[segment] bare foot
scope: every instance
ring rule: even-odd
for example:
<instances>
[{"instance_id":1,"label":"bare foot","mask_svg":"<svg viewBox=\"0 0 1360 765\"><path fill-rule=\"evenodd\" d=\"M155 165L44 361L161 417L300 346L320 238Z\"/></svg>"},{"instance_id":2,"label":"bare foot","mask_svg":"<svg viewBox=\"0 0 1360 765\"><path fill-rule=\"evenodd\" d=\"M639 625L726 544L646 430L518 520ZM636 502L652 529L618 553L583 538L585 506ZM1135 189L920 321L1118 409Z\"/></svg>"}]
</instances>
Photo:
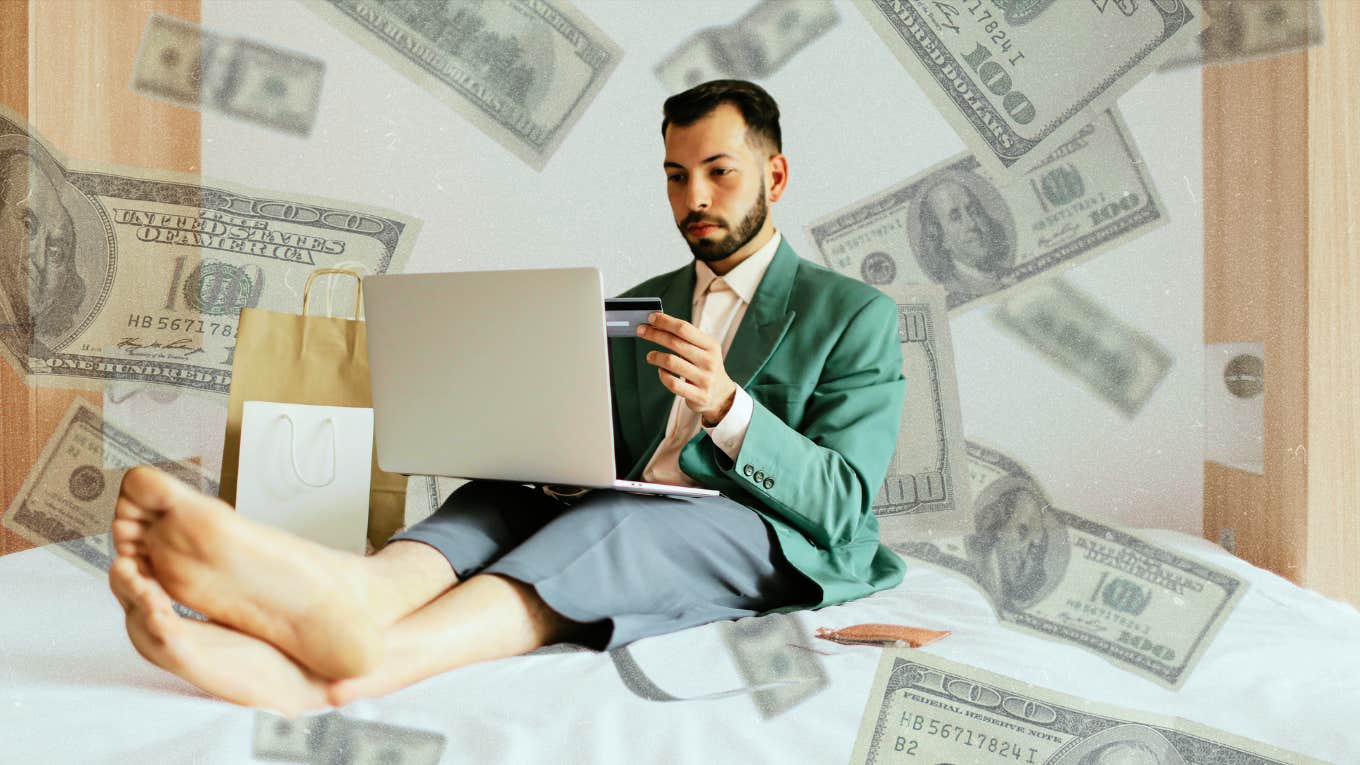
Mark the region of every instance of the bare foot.
<instances>
[{"instance_id":1,"label":"bare foot","mask_svg":"<svg viewBox=\"0 0 1360 765\"><path fill-rule=\"evenodd\" d=\"M144 658L212 695L238 704L275 710L290 717L328 707L326 681L293 661L273 646L261 640L216 624L181 618L173 612L170 596L155 580L138 572L136 562L130 557L118 556L110 571L110 586L127 612L126 627L133 645Z\"/></svg>"},{"instance_id":2,"label":"bare foot","mask_svg":"<svg viewBox=\"0 0 1360 765\"><path fill-rule=\"evenodd\" d=\"M382 646L380 628L367 610L368 594L360 557L346 554L244 518L218 498L207 496L155 468L137 467L126 472L115 509L113 539L117 555L133 558L135 570L158 581L168 595L223 625L271 643L319 675L329 678L345 678L360 675L380 662Z\"/></svg>"}]
</instances>

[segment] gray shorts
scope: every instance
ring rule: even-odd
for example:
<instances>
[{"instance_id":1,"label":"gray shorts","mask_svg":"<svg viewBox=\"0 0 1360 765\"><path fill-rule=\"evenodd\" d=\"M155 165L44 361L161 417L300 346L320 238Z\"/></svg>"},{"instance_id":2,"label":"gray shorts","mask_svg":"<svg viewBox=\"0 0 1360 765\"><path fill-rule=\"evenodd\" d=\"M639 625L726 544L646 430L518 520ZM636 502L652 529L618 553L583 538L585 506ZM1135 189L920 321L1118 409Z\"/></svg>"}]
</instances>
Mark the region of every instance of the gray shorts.
<instances>
[{"instance_id":1,"label":"gray shorts","mask_svg":"<svg viewBox=\"0 0 1360 765\"><path fill-rule=\"evenodd\" d=\"M392 540L415 540L432 546L446 557L461 581L479 573L501 574L531 585L550 608L569 619L591 625L581 643L606 651L641 638L720 620L754 615L780 607L821 602L821 588L785 560L770 525L753 510L724 496L696 497L642 495L610 490L594 490L577 499L554 499L535 487L510 482L475 480L461 486L428 518L393 536Z\"/></svg>"}]
</instances>

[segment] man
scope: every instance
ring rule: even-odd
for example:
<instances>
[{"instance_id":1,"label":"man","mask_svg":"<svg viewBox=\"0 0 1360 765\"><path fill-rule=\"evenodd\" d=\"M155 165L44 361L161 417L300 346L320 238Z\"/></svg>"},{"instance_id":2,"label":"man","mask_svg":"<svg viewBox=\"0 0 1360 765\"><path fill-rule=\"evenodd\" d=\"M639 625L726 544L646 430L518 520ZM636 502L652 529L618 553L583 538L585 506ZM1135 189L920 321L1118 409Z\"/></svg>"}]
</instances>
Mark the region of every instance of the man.
<instances>
[{"instance_id":1,"label":"man","mask_svg":"<svg viewBox=\"0 0 1360 765\"><path fill-rule=\"evenodd\" d=\"M933 183L922 196L920 220L924 252L919 255L918 259L926 273L952 293L960 293L970 296L986 295L1003 287L1000 278L1010 265L1011 255L1008 251L1006 231L984 207L974 192L956 179L947 176Z\"/></svg>"},{"instance_id":2,"label":"man","mask_svg":"<svg viewBox=\"0 0 1360 765\"><path fill-rule=\"evenodd\" d=\"M881 545L871 507L895 447L905 389L894 301L871 287L799 259L769 221L767 205L781 198L789 179L774 100L755 84L714 80L666 100L662 128L666 183L675 221L696 259L623 294L660 296L673 315L655 313L639 339L611 340L617 462L625 478L715 487L722 497L667 497L601 490L565 497L506 482L469 481L429 518L405 531L369 558L343 554L240 519L227 506L143 468L128 471L113 528L118 557L110 573L111 587L127 609L128 634L142 655L219 697L294 712L385 693L468 663L523 653L565 639L601 648L718 619L835 604L900 582L902 561ZM172 595L220 624L177 619L169 606Z\"/></svg>"},{"instance_id":3,"label":"man","mask_svg":"<svg viewBox=\"0 0 1360 765\"><path fill-rule=\"evenodd\" d=\"M76 312L85 297L85 283L75 269L76 250L73 218L60 197L58 186L64 179L51 176L25 138L10 136L22 140L18 143L0 142L0 255L0 330L16 331L21 340L33 342L33 348L13 349L20 354L42 354L70 328L77 318Z\"/></svg>"}]
</instances>

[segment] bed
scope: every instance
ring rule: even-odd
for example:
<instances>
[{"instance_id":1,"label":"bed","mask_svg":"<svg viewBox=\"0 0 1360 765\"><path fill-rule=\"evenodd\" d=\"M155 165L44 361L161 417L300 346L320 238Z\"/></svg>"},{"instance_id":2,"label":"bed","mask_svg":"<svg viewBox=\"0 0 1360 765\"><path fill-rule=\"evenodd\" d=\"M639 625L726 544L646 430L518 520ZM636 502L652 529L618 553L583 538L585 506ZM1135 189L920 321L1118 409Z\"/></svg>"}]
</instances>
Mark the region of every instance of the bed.
<instances>
[{"instance_id":1,"label":"bed","mask_svg":"<svg viewBox=\"0 0 1360 765\"><path fill-rule=\"evenodd\" d=\"M1206 541L1176 532L1144 531L1142 537L1243 576L1251 586L1182 688L1174 692L1128 672L1087 651L1000 627L982 595L958 578L913 563L900 586L858 601L816 611L716 623L636 642L624 650L602 654L576 646L552 646L533 654L464 668L378 699L358 701L314 723L306 749L284 750L305 724L217 700L142 660L127 640L121 610L103 581L40 547L0 558L0 596L7 605L0 627L0 725L4 763L232 763L277 761L499 763L848 763L882 649L814 639L814 629L884 621L952 631L950 636L920 650L1087 699L1179 717L1341 765L1360 762L1360 612L1245 563ZM340 749L317 731L344 723L352 735Z\"/></svg>"}]
</instances>

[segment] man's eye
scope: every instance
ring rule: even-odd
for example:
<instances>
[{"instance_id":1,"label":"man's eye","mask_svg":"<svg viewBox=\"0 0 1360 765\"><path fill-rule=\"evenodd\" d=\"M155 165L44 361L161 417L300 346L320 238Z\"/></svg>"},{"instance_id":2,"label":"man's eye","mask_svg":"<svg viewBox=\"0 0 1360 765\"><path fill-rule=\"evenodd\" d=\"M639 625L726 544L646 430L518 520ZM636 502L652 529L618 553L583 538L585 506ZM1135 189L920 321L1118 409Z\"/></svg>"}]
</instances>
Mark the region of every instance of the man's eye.
<instances>
[{"instance_id":1,"label":"man's eye","mask_svg":"<svg viewBox=\"0 0 1360 765\"><path fill-rule=\"evenodd\" d=\"M726 175L735 171L730 168L717 168L713 171L715 175Z\"/></svg>"},{"instance_id":2,"label":"man's eye","mask_svg":"<svg viewBox=\"0 0 1360 765\"><path fill-rule=\"evenodd\" d=\"M683 179L681 175L668 175L666 179L670 182L677 182Z\"/></svg>"},{"instance_id":3,"label":"man's eye","mask_svg":"<svg viewBox=\"0 0 1360 765\"><path fill-rule=\"evenodd\" d=\"M26 210L24 214L24 221L28 236L30 240L36 239L38 235L40 227L37 218L31 210Z\"/></svg>"}]
</instances>

